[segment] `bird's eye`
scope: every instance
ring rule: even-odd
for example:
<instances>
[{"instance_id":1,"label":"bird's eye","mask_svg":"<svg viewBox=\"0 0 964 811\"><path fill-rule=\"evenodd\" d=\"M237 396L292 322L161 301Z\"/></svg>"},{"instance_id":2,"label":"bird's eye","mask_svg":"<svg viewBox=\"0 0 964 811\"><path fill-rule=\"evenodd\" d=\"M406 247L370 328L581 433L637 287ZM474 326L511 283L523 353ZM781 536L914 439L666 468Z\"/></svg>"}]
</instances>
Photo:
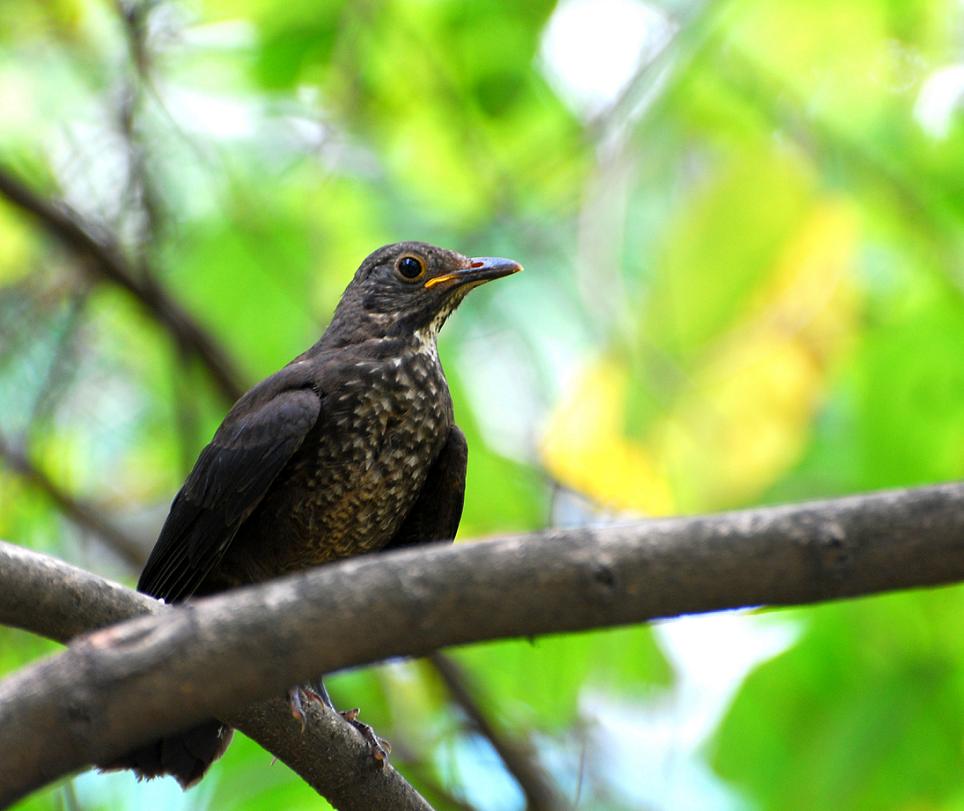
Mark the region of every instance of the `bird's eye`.
<instances>
[{"instance_id":1,"label":"bird's eye","mask_svg":"<svg viewBox=\"0 0 964 811\"><path fill-rule=\"evenodd\" d=\"M412 281L420 277L424 272L424 264L419 258L409 255L401 257L397 263L397 271L404 279Z\"/></svg>"}]
</instances>

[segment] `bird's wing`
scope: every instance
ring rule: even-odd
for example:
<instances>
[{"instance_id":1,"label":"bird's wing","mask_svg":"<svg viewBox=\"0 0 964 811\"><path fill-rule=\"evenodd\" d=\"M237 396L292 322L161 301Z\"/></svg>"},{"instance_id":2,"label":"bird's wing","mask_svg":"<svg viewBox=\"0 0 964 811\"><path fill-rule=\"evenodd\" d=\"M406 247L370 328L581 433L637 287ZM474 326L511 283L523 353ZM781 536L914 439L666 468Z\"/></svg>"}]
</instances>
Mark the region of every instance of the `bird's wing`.
<instances>
[{"instance_id":1,"label":"bird's wing","mask_svg":"<svg viewBox=\"0 0 964 811\"><path fill-rule=\"evenodd\" d=\"M261 501L275 479L299 447L318 419L321 407L320 396L313 386L307 365L296 362L256 386L235 404L209 444L201 453L192 471L174 500L169 514L138 582L138 590L173 603L190 597L221 559L242 524Z\"/></svg>"},{"instance_id":2,"label":"bird's wing","mask_svg":"<svg viewBox=\"0 0 964 811\"><path fill-rule=\"evenodd\" d=\"M445 444L433 464L417 499L400 528L384 548L388 550L434 541L450 541L454 539L461 517L464 498L467 458L467 444L463 433L456 425L452 425Z\"/></svg>"}]
</instances>

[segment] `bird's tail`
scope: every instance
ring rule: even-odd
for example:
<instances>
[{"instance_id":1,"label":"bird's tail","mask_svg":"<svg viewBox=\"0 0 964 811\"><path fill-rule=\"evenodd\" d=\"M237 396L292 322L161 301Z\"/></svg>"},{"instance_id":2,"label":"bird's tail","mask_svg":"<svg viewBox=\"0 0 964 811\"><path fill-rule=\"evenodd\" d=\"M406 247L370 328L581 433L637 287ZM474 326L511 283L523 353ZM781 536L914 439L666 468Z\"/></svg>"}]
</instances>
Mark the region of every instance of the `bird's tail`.
<instances>
[{"instance_id":1,"label":"bird's tail","mask_svg":"<svg viewBox=\"0 0 964 811\"><path fill-rule=\"evenodd\" d=\"M97 766L101 772L132 769L139 779L149 779L166 775L174 776L185 790L200 780L213 762L223 755L232 738L233 730L216 720L212 719L186 731L161 738L122 756L109 763Z\"/></svg>"}]
</instances>

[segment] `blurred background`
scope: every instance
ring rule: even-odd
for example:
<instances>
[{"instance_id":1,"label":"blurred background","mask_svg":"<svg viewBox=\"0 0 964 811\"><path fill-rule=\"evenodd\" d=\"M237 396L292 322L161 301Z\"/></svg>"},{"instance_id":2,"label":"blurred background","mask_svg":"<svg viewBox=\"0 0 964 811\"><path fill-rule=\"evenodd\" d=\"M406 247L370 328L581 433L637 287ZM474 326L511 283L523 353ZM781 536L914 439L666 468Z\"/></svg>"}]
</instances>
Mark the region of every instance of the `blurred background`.
<instances>
[{"instance_id":1,"label":"blurred background","mask_svg":"<svg viewBox=\"0 0 964 811\"><path fill-rule=\"evenodd\" d=\"M527 272L474 293L447 324L439 347L471 451L462 539L639 516L697 513L964 477L964 5L958 0L653 0L319 2L315 0L0 0L0 536L132 584L179 484L237 393L314 342L358 263L383 242L421 238L470 254L509 255ZM964 588L947 588L795 610L703 617L606 632L482 645L450 652L479 708L501 733L519 742L574 808L853 811L964 809ZM440 808L523 809L525 794L430 662L396 662L331 678L335 704L356 707L394 745L393 762ZM138 785L130 775L82 774L27 799L18 809L317 809L317 796L261 749L240 736L201 786L183 795L170 780ZM57 646L0 629L0 669L6 674Z\"/></svg>"}]
</instances>

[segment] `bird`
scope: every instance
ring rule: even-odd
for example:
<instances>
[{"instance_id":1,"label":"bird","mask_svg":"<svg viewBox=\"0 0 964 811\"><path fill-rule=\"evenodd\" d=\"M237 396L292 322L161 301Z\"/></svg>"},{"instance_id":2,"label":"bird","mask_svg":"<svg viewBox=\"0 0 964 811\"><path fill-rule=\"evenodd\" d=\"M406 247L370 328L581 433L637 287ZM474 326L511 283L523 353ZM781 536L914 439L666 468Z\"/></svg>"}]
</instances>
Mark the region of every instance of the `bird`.
<instances>
[{"instance_id":1,"label":"bird","mask_svg":"<svg viewBox=\"0 0 964 811\"><path fill-rule=\"evenodd\" d=\"M437 336L445 321L473 287L523 270L516 261L497 257L473 258L422 242L410 241L382 246L363 260L344 292L325 331L315 344L241 396L229 411L175 497L136 588L170 604L263 581L352 556L455 538L463 507L468 445L454 418L452 399L438 355ZM213 718L189 729L152 742L103 766L101 770L132 769L142 780L170 774L186 789L199 781L229 745L232 730ZM378 758L385 755L369 727L358 722ZM308 694L332 704L320 678ZM288 692L295 717L302 711L298 687Z\"/></svg>"}]
</instances>

